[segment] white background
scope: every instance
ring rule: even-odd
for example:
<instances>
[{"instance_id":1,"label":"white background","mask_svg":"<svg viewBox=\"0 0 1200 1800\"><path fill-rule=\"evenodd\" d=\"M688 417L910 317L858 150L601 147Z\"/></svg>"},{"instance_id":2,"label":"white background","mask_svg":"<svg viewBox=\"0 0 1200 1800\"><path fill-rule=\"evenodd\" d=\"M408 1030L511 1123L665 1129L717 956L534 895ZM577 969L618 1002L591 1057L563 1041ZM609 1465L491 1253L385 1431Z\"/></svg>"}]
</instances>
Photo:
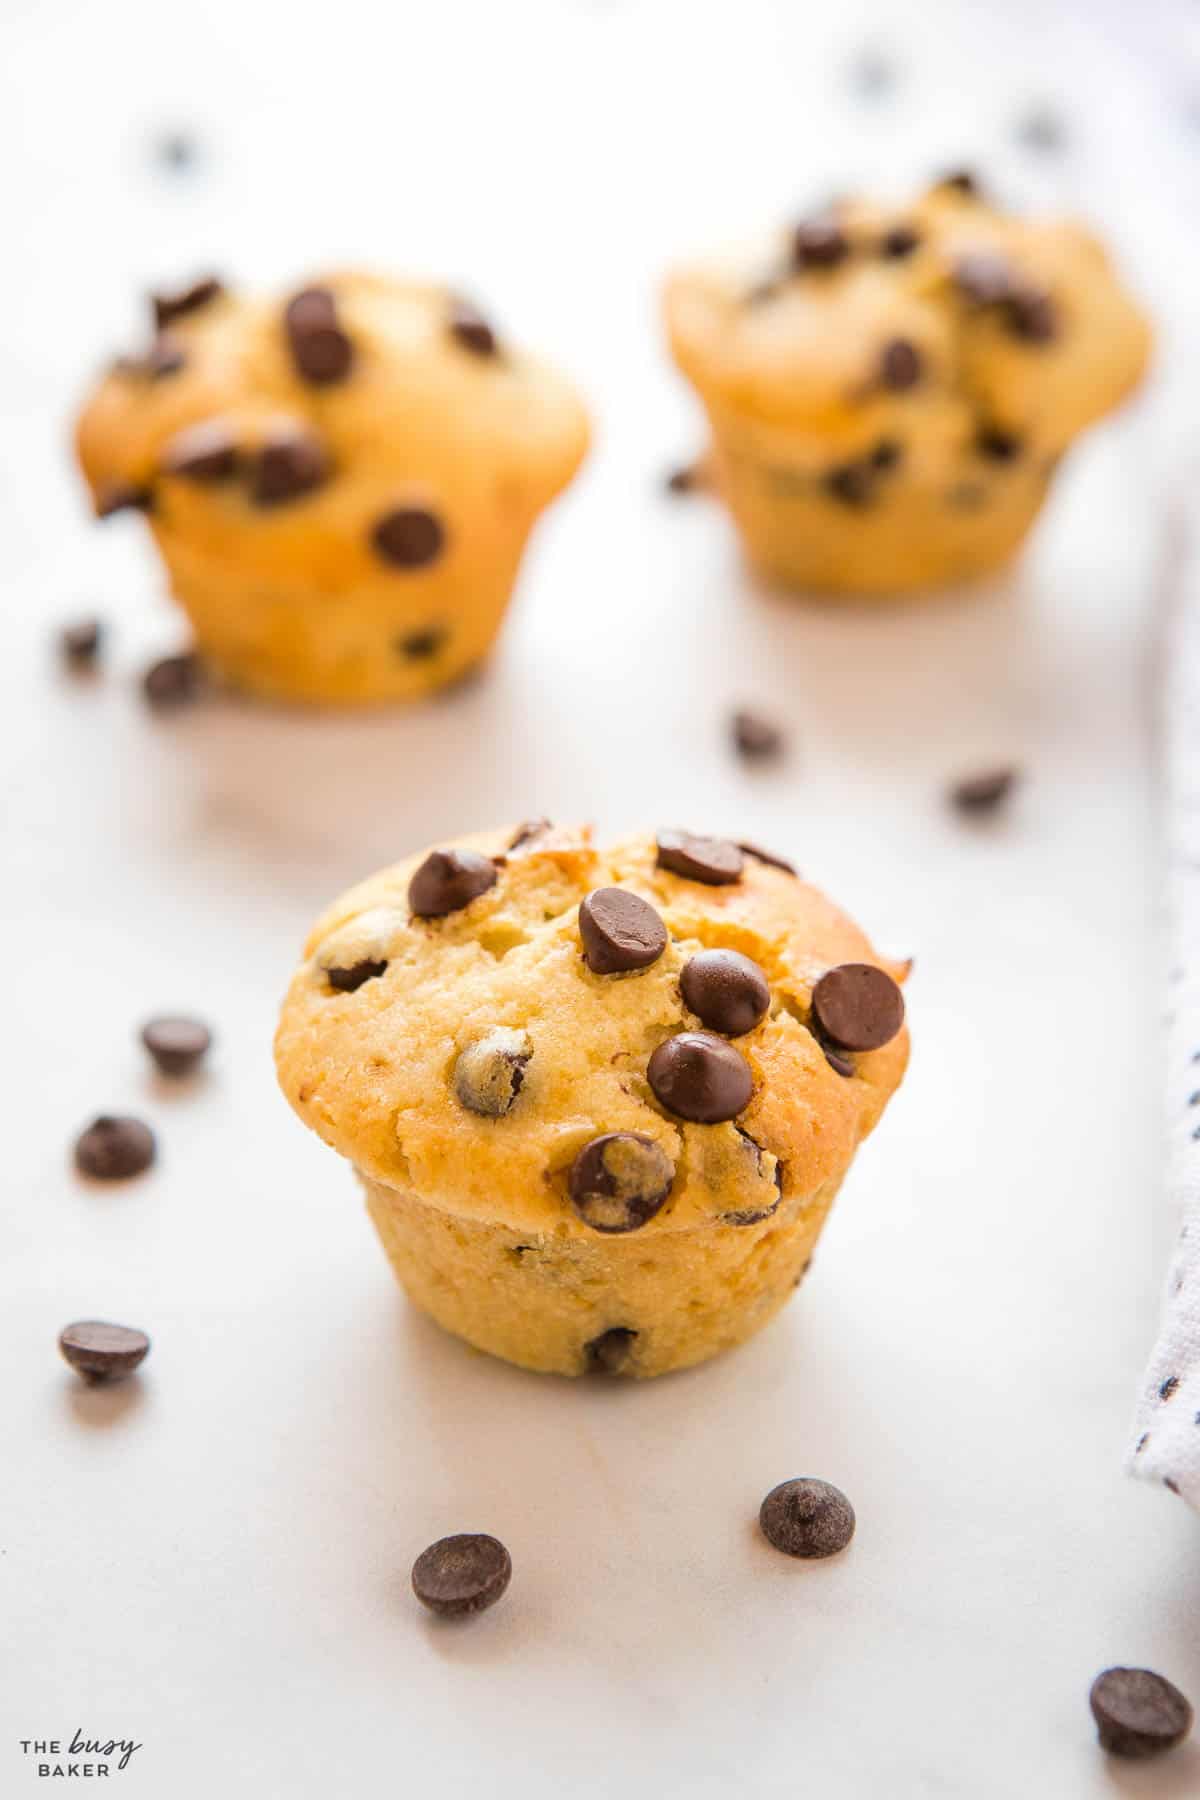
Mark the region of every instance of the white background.
<instances>
[{"instance_id":1,"label":"white background","mask_svg":"<svg viewBox=\"0 0 1200 1800\"><path fill-rule=\"evenodd\" d=\"M1200 1749L1143 1769L1108 1764L1095 1747L1085 1696L1107 1662L1149 1663L1200 1697L1198 1523L1176 1499L1123 1477L1119 1463L1171 1228L1159 1201L1159 1007L1152 757L1153 619L1163 504L1190 422L1200 131L1190 121L1185 21L1169 5L1085 15L1030 6L661 4L633 0L325 6L9 0L0 29L0 151L6 222L0 304L5 910L0 1436L0 1792L42 1792L20 1738L132 1736L144 1746L105 1791L133 1796L796 1795L1068 1800L1197 1792ZM276 1005L310 915L350 880L436 837L538 811L616 831L665 821L761 840L797 857L894 954L914 953L912 1075L853 1172L802 1296L759 1340L711 1367L634 1389L533 1378L468 1352L412 1315L393 1286L347 1171L293 1120L274 1088L269 1049ZM501 652L485 683L412 713L328 719L221 703L173 720L146 716L135 683L144 661L181 638L137 519L91 527L66 449L70 412L93 366L140 331L139 290L213 264L248 282L283 281L346 257L468 282L512 332L554 354L590 393L599 429L588 471L540 531ZM696 411L662 354L654 296L664 264L856 180L903 182L967 157L1019 198L1080 206L1106 222L1166 326L1162 371L1148 398L1071 462L1032 552L1009 580L963 604L879 614L811 610L755 591L716 508L661 498L660 474L699 445ZM411 1559L434 1536L481 1528L505 1539L516 1570L504 1604L457 1630L426 1619L407 1590ZM760 1542L753 1522L764 1491L797 1472L842 1484L860 1515L851 1551L826 1566L791 1565ZM70 1140L96 1110L140 1111L160 1132L160 1166L136 1184L90 1189L69 1171ZM144 1325L155 1345L140 1381L87 1392L57 1359L56 1331L80 1315ZM210 1075L180 1092L148 1077L133 1034L149 1011L197 1009L220 1035ZM1019 756L1029 780L1003 823L966 827L943 804L946 780L998 754ZM794 753L776 772L741 770L725 745L726 712L748 700L789 721ZM113 622L111 654L94 683L60 674L50 640L59 619L96 608ZM895 96L868 105L847 88L846 58L878 42L903 66ZM1066 112L1070 148L1042 159L1014 144L1013 122L1042 98ZM202 142L198 166L175 176L154 166L154 134L179 125Z\"/></svg>"}]
</instances>

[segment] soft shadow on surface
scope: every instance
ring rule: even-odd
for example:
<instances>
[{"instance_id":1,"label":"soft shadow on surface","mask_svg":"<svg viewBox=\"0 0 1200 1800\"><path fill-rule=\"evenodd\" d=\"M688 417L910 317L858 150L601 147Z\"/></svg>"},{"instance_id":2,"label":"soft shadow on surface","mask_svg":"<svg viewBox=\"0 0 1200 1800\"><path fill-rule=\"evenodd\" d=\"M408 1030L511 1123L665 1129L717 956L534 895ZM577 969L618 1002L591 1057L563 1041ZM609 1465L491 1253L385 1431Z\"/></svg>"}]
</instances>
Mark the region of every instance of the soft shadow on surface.
<instances>
[{"instance_id":1,"label":"soft shadow on surface","mask_svg":"<svg viewBox=\"0 0 1200 1800\"><path fill-rule=\"evenodd\" d=\"M1193 1800L1200 1792L1200 1745L1189 1742L1159 1759L1140 1762L1104 1756L1104 1791L1138 1800Z\"/></svg>"},{"instance_id":2,"label":"soft shadow on surface","mask_svg":"<svg viewBox=\"0 0 1200 1800\"><path fill-rule=\"evenodd\" d=\"M66 1398L76 1422L94 1429L104 1429L121 1425L133 1417L147 1402L145 1386L137 1374L119 1381L90 1383L74 1376L66 1392Z\"/></svg>"}]
</instances>

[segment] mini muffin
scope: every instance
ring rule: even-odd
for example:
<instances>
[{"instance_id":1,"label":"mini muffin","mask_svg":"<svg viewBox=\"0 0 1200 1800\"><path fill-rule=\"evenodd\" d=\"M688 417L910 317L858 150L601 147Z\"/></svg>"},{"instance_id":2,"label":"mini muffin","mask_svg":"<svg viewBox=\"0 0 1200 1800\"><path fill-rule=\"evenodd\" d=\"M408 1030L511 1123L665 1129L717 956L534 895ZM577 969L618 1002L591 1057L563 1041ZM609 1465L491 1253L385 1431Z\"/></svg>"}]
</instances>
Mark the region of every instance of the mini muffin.
<instances>
[{"instance_id":1,"label":"mini muffin","mask_svg":"<svg viewBox=\"0 0 1200 1800\"><path fill-rule=\"evenodd\" d=\"M460 840L389 868L343 896L314 929L284 1005L275 1048L282 1090L304 1121L357 1168L382 1243L409 1298L448 1330L490 1353L532 1370L648 1377L699 1362L745 1339L768 1321L800 1282L842 1177L901 1079L908 1055L900 966L880 960L856 925L782 861L750 846L670 830L597 849L587 832L536 823Z\"/></svg>"},{"instance_id":2,"label":"mini muffin","mask_svg":"<svg viewBox=\"0 0 1200 1800\"><path fill-rule=\"evenodd\" d=\"M993 570L1015 552L1036 516L1064 450L1136 385L1147 361L1151 335L1146 320L1119 282L1101 245L1077 223L1022 220L1000 212L966 175L950 178L901 211L855 200L806 221L751 255L676 273L666 289L666 313L673 354L710 416L715 481L729 504L750 560L770 579L797 588L879 597L937 587Z\"/></svg>"},{"instance_id":3,"label":"mini muffin","mask_svg":"<svg viewBox=\"0 0 1200 1800\"><path fill-rule=\"evenodd\" d=\"M474 308L441 287L345 271L271 300L234 296L213 278L153 301L155 333L146 352L116 361L87 401L78 425L78 454L100 518L130 506L144 511L166 564L172 590L191 619L199 651L218 678L260 695L307 702L351 704L416 698L464 675L487 654L502 622L527 537L538 516L573 476L587 448L587 417L574 391L560 376L506 344Z\"/></svg>"}]
</instances>

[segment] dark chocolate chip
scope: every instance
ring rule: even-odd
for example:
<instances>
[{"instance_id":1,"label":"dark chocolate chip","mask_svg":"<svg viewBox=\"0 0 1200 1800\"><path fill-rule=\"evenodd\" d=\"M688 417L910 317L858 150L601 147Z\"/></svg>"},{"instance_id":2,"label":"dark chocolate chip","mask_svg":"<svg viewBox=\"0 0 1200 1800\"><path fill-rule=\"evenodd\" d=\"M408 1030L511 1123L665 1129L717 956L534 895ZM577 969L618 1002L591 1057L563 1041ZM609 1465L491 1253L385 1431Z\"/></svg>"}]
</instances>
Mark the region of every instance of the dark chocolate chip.
<instances>
[{"instance_id":1,"label":"dark chocolate chip","mask_svg":"<svg viewBox=\"0 0 1200 1800\"><path fill-rule=\"evenodd\" d=\"M1022 287L1010 295L1005 303L1005 315L1014 334L1023 341L1041 345L1051 342L1058 337L1060 329L1059 312L1051 296L1044 291Z\"/></svg>"},{"instance_id":2,"label":"dark chocolate chip","mask_svg":"<svg viewBox=\"0 0 1200 1800\"><path fill-rule=\"evenodd\" d=\"M213 483L227 480L236 474L239 460L237 440L229 426L223 420L213 419L186 428L170 439L163 452L161 467L165 473L200 483Z\"/></svg>"},{"instance_id":3,"label":"dark chocolate chip","mask_svg":"<svg viewBox=\"0 0 1200 1800\"><path fill-rule=\"evenodd\" d=\"M512 1571L511 1559L507 1550L496 1538L485 1534L456 1534L437 1541L422 1552L412 1567L412 1588L418 1600L431 1611L443 1617L462 1617L482 1612L499 1600L509 1585Z\"/></svg>"},{"instance_id":4,"label":"dark chocolate chip","mask_svg":"<svg viewBox=\"0 0 1200 1800\"><path fill-rule=\"evenodd\" d=\"M695 835L681 830L661 830L657 836L657 867L710 886L733 884L741 878L744 865L742 853L738 845L727 840Z\"/></svg>"},{"instance_id":5,"label":"dark chocolate chip","mask_svg":"<svg viewBox=\"0 0 1200 1800\"><path fill-rule=\"evenodd\" d=\"M847 507L860 508L867 506L874 500L876 487L874 471L867 462L851 461L831 468L822 478L822 484L829 497Z\"/></svg>"},{"instance_id":6,"label":"dark chocolate chip","mask_svg":"<svg viewBox=\"0 0 1200 1800\"><path fill-rule=\"evenodd\" d=\"M74 1148L74 1163L81 1173L98 1180L123 1180L144 1172L155 1161L156 1147L153 1133L142 1121L134 1117L100 1115L77 1138Z\"/></svg>"},{"instance_id":7,"label":"dark chocolate chip","mask_svg":"<svg viewBox=\"0 0 1200 1800\"><path fill-rule=\"evenodd\" d=\"M973 304L984 306L994 305L1006 300L1013 290L1015 278L1010 264L1002 254L991 250L983 249L964 253L955 263L953 273L954 282L960 293Z\"/></svg>"},{"instance_id":8,"label":"dark chocolate chip","mask_svg":"<svg viewBox=\"0 0 1200 1800\"><path fill-rule=\"evenodd\" d=\"M600 1135L587 1143L575 1158L570 1171L568 1187L572 1206L585 1223L596 1231L611 1234L634 1231L645 1225L660 1209L670 1192L675 1172L671 1159L653 1139L641 1133L625 1131Z\"/></svg>"},{"instance_id":9,"label":"dark chocolate chip","mask_svg":"<svg viewBox=\"0 0 1200 1800\"><path fill-rule=\"evenodd\" d=\"M1020 771L1013 766L1007 765L976 772L955 782L950 792L950 798L954 807L963 812L976 815L994 811L1009 797L1019 780Z\"/></svg>"},{"instance_id":10,"label":"dark chocolate chip","mask_svg":"<svg viewBox=\"0 0 1200 1800\"><path fill-rule=\"evenodd\" d=\"M977 197L981 190L979 181L974 172L966 168L958 168L945 173L935 185L939 189L948 190L966 196Z\"/></svg>"},{"instance_id":11,"label":"dark chocolate chip","mask_svg":"<svg viewBox=\"0 0 1200 1800\"><path fill-rule=\"evenodd\" d=\"M483 357L495 357L498 347L495 332L485 317L468 301L456 299L452 304L449 322L450 333L460 346L475 355Z\"/></svg>"},{"instance_id":12,"label":"dark chocolate chip","mask_svg":"<svg viewBox=\"0 0 1200 1800\"><path fill-rule=\"evenodd\" d=\"M992 461L1006 463L1019 458L1023 448L1023 439L1017 434L998 426L981 426L976 435L975 446L979 454Z\"/></svg>"},{"instance_id":13,"label":"dark chocolate chip","mask_svg":"<svg viewBox=\"0 0 1200 1800\"><path fill-rule=\"evenodd\" d=\"M880 253L885 259L900 260L912 255L921 244L921 236L918 230L912 225L901 223L888 228L880 241Z\"/></svg>"},{"instance_id":14,"label":"dark chocolate chip","mask_svg":"<svg viewBox=\"0 0 1200 1800\"><path fill-rule=\"evenodd\" d=\"M322 486L330 475L330 461L321 440L307 426L296 424L275 427L260 445L251 460L250 497L253 504L261 508L269 508L301 498Z\"/></svg>"},{"instance_id":15,"label":"dark chocolate chip","mask_svg":"<svg viewBox=\"0 0 1200 1800\"><path fill-rule=\"evenodd\" d=\"M160 1073L171 1078L186 1077L195 1071L211 1047L212 1033L203 1021L183 1015L161 1015L148 1020L142 1029L141 1039Z\"/></svg>"},{"instance_id":16,"label":"dark chocolate chip","mask_svg":"<svg viewBox=\"0 0 1200 1800\"><path fill-rule=\"evenodd\" d=\"M1091 1687L1089 1701L1102 1747L1110 1753L1127 1758L1145 1759L1173 1749L1187 1737L1193 1724L1193 1710L1188 1700L1174 1684L1148 1669L1114 1667L1101 1672Z\"/></svg>"},{"instance_id":17,"label":"dark chocolate chip","mask_svg":"<svg viewBox=\"0 0 1200 1800\"><path fill-rule=\"evenodd\" d=\"M160 333L175 320L207 306L224 292L223 282L211 275L199 279L180 289L168 292L156 292L150 296L155 328Z\"/></svg>"},{"instance_id":18,"label":"dark chocolate chip","mask_svg":"<svg viewBox=\"0 0 1200 1800\"><path fill-rule=\"evenodd\" d=\"M677 496L688 494L693 492L703 485L703 466L698 463L679 465L669 472L664 481L665 490L670 494Z\"/></svg>"},{"instance_id":19,"label":"dark chocolate chip","mask_svg":"<svg viewBox=\"0 0 1200 1800\"><path fill-rule=\"evenodd\" d=\"M325 287L315 286L300 291L287 302L284 315L285 332L293 362L300 377L312 385L328 385L341 382L349 376L354 360L354 350L351 341L339 323L336 301L332 291Z\"/></svg>"},{"instance_id":20,"label":"dark chocolate chip","mask_svg":"<svg viewBox=\"0 0 1200 1800\"><path fill-rule=\"evenodd\" d=\"M425 661L434 659L444 649L449 637L448 629L442 626L433 626L406 634L396 640L396 648L406 659L414 661Z\"/></svg>"},{"instance_id":21,"label":"dark chocolate chip","mask_svg":"<svg viewBox=\"0 0 1200 1800\"><path fill-rule=\"evenodd\" d=\"M1181 1381L1177 1375L1173 1375L1166 1378L1160 1385L1158 1391L1158 1396L1160 1400L1165 1402L1170 1400L1178 1390Z\"/></svg>"},{"instance_id":22,"label":"dark chocolate chip","mask_svg":"<svg viewBox=\"0 0 1200 1800\"><path fill-rule=\"evenodd\" d=\"M753 1093L753 1076L745 1057L733 1045L707 1031L683 1031L664 1040L650 1056L646 1074L656 1098L670 1113L697 1123L712 1124L735 1118L748 1105Z\"/></svg>"},{"instance_id":23,"label":"dark chocolate chip","mask_svg":"<svg viewBox=\"0 0 1200 1800\"><path fill-rule=\"evenodd\" d=\"M204 670L199 658L194 652L184 652L157 660L147 668L142 678L143 697L154 711L167 711L176 710L194 702L200 696L204 683Z\"/></svg>"},{"instance_id":24,"label":"dark chocolate chip","mask_svg":"<svg viewBox=\"0 0 1200 1800\"><path fill-rule=\"evenodd\" d=\"M523 821L517 828L507 848L510 852L522 848L553 829L551 821L543 817Z\"/></svg>"},{"instance_id":25,"label":"dark chocolate chip","mask_svg":"<svg viewBox=\"0 0 1200 1800\"><path fill-rule=\"evenodd\" d=\"M739 952L729 949L709 949L697 953L685 964L680 977L681 994L687 1007L710 1029L729 1037L740 1036L752 1030L766 1014L770 1004L770 988L764 972L756 962Z\"/></svg>"},{"instance_id":26,"label":"dark chocolate chip","mask_svg":"<svg viewBox=\"0 0 1200 1800\"><path fill-rule=\"evenodd\" d=\"M842 1050L867 1051L882 1047L895 1037L903 1026L905 1008L901 989L885 971L872 964L847 963L828 970L817 982L812 992L812 1011L820 1032Z\"/></svg>"},{"instance_id":27,"label":"dark chocolate chip","mask_svg":"<svg viewBox=\"0 0 1200 1800\"><path fill-rule=\"evenodd\" d=\"M767 760L781 753L786 743L785 734L779 726L759 713L748 709L739 709L732 717L731 725L734 747L740 755L749 760Z\"/></svg>"},{"instance_id":28,"label":"dark chocolate chip","mask_svg":"<svg viewBox=\"0 0 1200 1800\"><path fill-rule=\"evenodd\" d=\"M869 453L869 462L872 470L882 473L894 470L903 459L903 447L897 440L885 438L878 441Z\"/></svg>"},{"instance_id":29,"label":"dark chocolate chip","mask_svg":"<svg viewBox=\"0 0 1200 1800\"><path fill-rule=\"evenodd\" d=\"M61 655L70 666L78 669L93 666L98 658L104 634L104 627L97 617L89 617L74 621L60 628L58 642Z\"/></svg>"},{"instance_id":30,"label":"dark chocolate chip","mask_svg":"<svg viewBox=\"0 0 1200 1800\"><path fill-rule=\"evenodd\" d=\"M849 255L850 245L845 232L835 221L827 219L814 219L797 224L792 237L792 261L796 270L830 269L839 265Z\"/></svg>"},{"instance_id":31,"label":"dark chocolate chip","mask_svg":"<svg viewBox=\"0 0 1200 1800\"><path fill-rule=\"evenodd\" d=\"M918 347L905 338L897 338L888 342L880 353L879 376L883 386L894 392L909 391L920 383L924 370L924 359Z\"/></svg>"},{"instance_id":32,"label":"dark chocolate chip","mask_svg":"<svg viewBox=\"0 0 1200 1800\"><path fill-rule=\"evenodd\" d=\"M806 1559L826 1558L845 1549L854 1535L856 1520L853 1507L844 1493L830 1483L817 1478L796 1478L779 1484L767 1494L760 1507L759 1522L763 1535L774 1548L790 1556Z\"/></svg>"},{"instance_id":33,"label":"dark chocolate chip","mask_svg":"<svg viewBox=\"0 0 1200 1800\"><path fill-rule=\"evenodd\" d=\"M326 978L333 989L339 992L355 992L368 981L384 974L388 966L387 961L365 959L357 963L343 968L334 967L324 970Z\"/></svg>"},{"instance_id":34,"label":"dark chocolate chip","mask_svg":"<svg viewBox=\"0 0 1200 1800\"><path fill-rule=\"evenodd\" d=\"M437 516L422 507L399 507L385 514L371 528L371 542L378 555L391 565L407 569L423 567L434 561L442 552L445 541L445 530Z\"/></svg>"},{"instance_id":35,"label":"dark chocolate chip","mask_svg":"<svg viewBox=\"0 0 1200 1800\"><path fill-rule=\"evenodd\" d=\"M460 1052L455 1065L453 1083L456 1097L467 1110L484 1117L497 1118L509 1113L522 1088L526 1069L532 1056L532 1046L528 1034L520 1029L498 1026Z\"/></svg>"},{"instance_id":36,"label":"dark chocolate chip","mask_svg":"<svg viewBox=\"0 0 1200 1800\"><path fill-rule=\"evenodd\" d=\"M144 1360L150 1348L150 1340L144 1331L134 1328L91 1320L71 1323L61 1331L58 1341L60 1352L71 1367L91 1382L102 1382L120 1379L131 1375Z\"/></svg>"},{"instance_id":37,"label":"dark chocolate chip","mask_svg":"<svg viewBox=\"0 0 1200 1800\"><path fill-rule=\"evenodd\" d=\"M797 869L793 863L752 843L743 842L736 845L744 854L761 863L793 876L797 875Z\"/></svg>"},{"instance_id":38,"label":"dark chocolate chip","mask_svg":"<svg viewBox=\"0 0 1200 1800\"><path fill-rule=\"evenodd\" d=\"M95 513L97 518L106 519L123 510L135 510L147 512L153 507L153 493L148 485L117 481L104 484L98 491L95 500Z\"/></svg>"},{"instance_id":39,"label":"dark chocolate chip","mask_svg":"<svg viewBox=\"0 0 1200 1800\"><path fill-rule=\"evenodd\" d=\"M471 849L432 850L411 878L408 893L409 903L414 916L429 918L445 916L464 908L494 885L498 879L496 867L489 858Z\"/></svg>"},{"instance_id":40,"label":"dark chocolate chip","mask_svg":"<svg viewBox=\"0 0 1200 1800\"><path fill-rule=\"evenodd\" d=\"M580 935L587 967L595 974L606 975L644 969L657 961L666 947L667 932L660 915L646 900L629 890L611 886L591 891L580 904L578 914Z\"/></svg>"},{"instance_id":41,"label":"dark chocolate chip","mask_svg":"<svg viewBox=\"0 0 1200 1800\"><path fill-rule=\"evenodd\" d=\"M836 1073L845 1078L852 1078L855 1074L855 1066L850 1056L818 1036L818 1042L828 1064Z\"/></svg>"},{"instance_id":42,"label":"dark chocolate chip","mask_svg":"<svg viewBox=\"0 0 1200 1800\"><path fill-rule=\"evenodd\" d=\"M628 1327L613 1327L583 1345L586 1373L613 1376L626 1373L635 1341L639 1335L637 1331Z\"/></svg>"}]
</instances>

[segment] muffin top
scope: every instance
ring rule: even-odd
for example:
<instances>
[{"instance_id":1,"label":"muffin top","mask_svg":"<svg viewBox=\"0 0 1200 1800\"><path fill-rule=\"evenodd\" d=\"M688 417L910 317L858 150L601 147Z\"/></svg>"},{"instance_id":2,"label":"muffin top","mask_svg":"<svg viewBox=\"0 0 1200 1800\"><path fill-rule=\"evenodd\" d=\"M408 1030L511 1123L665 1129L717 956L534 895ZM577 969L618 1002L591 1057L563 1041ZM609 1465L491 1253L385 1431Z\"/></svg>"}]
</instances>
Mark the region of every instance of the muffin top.
<instances>
[{"instance_id":1,"label":"muffin top","mask_svg":"<svg viewBox=\"0 0 1200 1800\"><path fill-rule=\"evenodd\" d=\"M587 417L573 389L559 375L510 347L475 308L442 287L345 271L323 276L280 298L235 296L213 277L152 299L154 332L144 352L117 360L97 385L79 419L76 447L100 516L130 505L149 511L157 531L188 533L218 550L228 544L251 574L257 559L277 574L299 511L306 525L300 576L344 585L361 574L434 564L461 525L498 516L525 526L571 478L587 447Z\"/></svg>"},{"instance_id":2,"label":"muffin top","mask_svg":"<svg viewBox=\"0 0 1200 1800\"><path fill-rule=\"evenodd\" d=\"M1149 327L1095 238L1075 222L1018 219L997 209L966 174L946 179L908 207L890 208L860 199L840 202L744 255L677 272L667 287L666 308L673 353L714 409L851 456L892 445L916 473L923 454L933 461L967 449L1002 462L1031 451L1051 458L1123 397L1143 372L1150 345Z\"/></svg>"},{"instance_id":3,"label":"muffin top","mask_svg":"<svg viewBox=\"0 0 1200 1800\"><path fill-rule=\"evenodd\" d=\"M461 1215L556 1234L677 1229L722 1219L732 1228L762 1221L784 1200L802 1200L840 1178L902 1077L908 1055L900 966L880 960L856 925L782 861L750 846L666 830L599 850L588 832L532 823L462 839L389 868L344 895L315 927L285 1002L275 1047L282 1090L305 1122L370 1177Z\"/></svg>"}]
</instances>

